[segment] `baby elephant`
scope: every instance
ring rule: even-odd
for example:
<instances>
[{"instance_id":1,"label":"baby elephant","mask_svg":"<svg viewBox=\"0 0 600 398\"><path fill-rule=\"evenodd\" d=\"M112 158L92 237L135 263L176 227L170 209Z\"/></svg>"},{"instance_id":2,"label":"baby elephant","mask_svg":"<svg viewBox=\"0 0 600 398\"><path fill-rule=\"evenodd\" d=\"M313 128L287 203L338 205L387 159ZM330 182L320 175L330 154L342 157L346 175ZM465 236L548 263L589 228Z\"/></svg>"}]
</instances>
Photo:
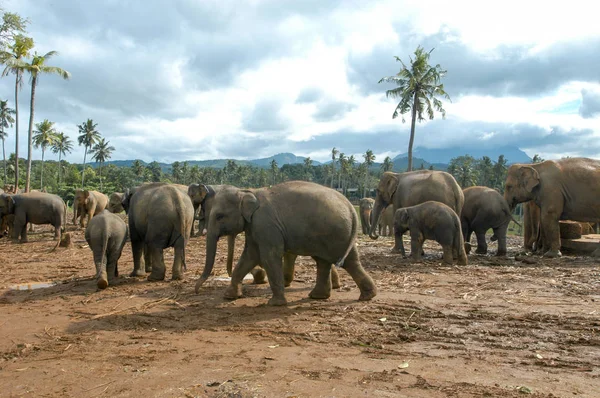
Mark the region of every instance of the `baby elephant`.
<instances>
[{"instance_id":1,"label":"baby elephant","mask_svg":"<svg viewBox=\"0 0 600 398\"><path fill-rule=\"evenodd\" d=\"M458 259L458 264L463 265L467 265L467 257L465 251L460 221L457 214L448 206L440 202L432 201L428 201L421 204L396 210L394 220L394 232L397 239L402 239L402 234L410 229L411 241L411 255L414 261L420 261L424 241L428 239L437 241L443 247L443 261L452 265L454 257Z\"/></svg>"},{"instance_id":2,"label":"baby elephant","mask_svg":"<svg viewBox=\"0 0 600 398\"><path fill-rule=\"evenodd\" d=\"M96 271L97 285L99 289L105 289L118 275L117 263L120 257L128 235L128 228L124 221L118 216L106 210L104 210L89 221L85 231L85 236L86 240L93 252L94 260Z\"/></svg>"}]
</instances>

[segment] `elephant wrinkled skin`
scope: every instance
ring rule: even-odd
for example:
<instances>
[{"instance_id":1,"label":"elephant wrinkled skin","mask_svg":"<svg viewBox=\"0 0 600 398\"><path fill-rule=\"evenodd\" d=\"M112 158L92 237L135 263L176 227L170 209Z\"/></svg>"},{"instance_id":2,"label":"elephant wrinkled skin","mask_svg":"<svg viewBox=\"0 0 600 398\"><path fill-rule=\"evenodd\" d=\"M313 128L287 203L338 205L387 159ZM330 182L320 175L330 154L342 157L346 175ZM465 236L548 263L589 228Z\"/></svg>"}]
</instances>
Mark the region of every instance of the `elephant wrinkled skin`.
<instances>
[{"instance_id":1,"label":"elephant wrinkled skin","mask_svg":"<svg viewBox=\"0 0 600 398\"><path fill-rule=\"evenodd\" d=\"M84 217L87 218L87 224L91 219L91 218L104 210L108 203L108 197L103 193L95 191L76 189L73 207L73 224L76 225L77 219L80 219L79 225L83 228L84 226Z\"/></svg>"},{"instance_id":2,"label":"elephant wrinkled skin","mask_svg":"<svg viewBox=\"0 0 600 398\"><path fill-rule=\"evenodd\" d=\"M331 264L341 265L351 275L361 292L359 300L369 300L376 295L376 285L362 267L355 241L358 233L358 217L352 204L339 192L310 182L290 181L267 188L247 190L228 188L216 193L208 224L206 259L204 271L196 286L196 292L212 272L219 237L244 232L246 241L244 250L232 274L231 283L225 294L227 299L235 299L242 296L242 279L256 265L261 264L266 271L273 295L269 301L269 305L287 305L284 293L284 276L282 270L282 257L286 254L311 256L317 262L317 282L309 297L316 299L329 298L331 291Z\"/></svg>"}]
</instances>

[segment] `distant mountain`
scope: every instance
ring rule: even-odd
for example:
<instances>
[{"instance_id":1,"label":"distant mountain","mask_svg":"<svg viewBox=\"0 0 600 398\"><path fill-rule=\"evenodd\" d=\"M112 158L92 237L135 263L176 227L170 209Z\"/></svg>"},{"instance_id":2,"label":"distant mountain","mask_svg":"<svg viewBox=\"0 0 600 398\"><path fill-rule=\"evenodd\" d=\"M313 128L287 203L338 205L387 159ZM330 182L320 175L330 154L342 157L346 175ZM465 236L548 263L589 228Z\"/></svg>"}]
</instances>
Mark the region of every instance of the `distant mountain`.
<instances>
[{"instance_id":1,"label":"distant mountain","mask_svg":"<svg viewBox=\"0 0 600 398\"><path fill-rule=\"evenodd\" d=\"M270 167L270 164L273 159L277 162L278 166L280 167L285 164L302 164L307 157L297 156L292 153L281 153L276 155L266 158L251 160L249 162L259 167L266 168ZM313 160L313 165L317 166L321 164L320 162Z\"/></svg>"},{"instance_id":2,"label":"distant mountain","mask_svg":"<svg viewBox=\"0 0 600 398\"><path fill-rule=\"evenodd\" d=\"M496 161L500 155L503 155L509 164L516 163L530 163L532 160L528 155L517 147L511 146L506 146L487 149L458 147L434 149L419 147L413 150L413 157L416 158L426 159L435 165L437 163L448 164L452 158L465 155L470 155L477 159L486 156L490 157L492 161ZM394 160L403 158L408 155L406 153L395 156ZM413 161L413 168L418 168L419 164Z\"/></svg>"}]
</instances>

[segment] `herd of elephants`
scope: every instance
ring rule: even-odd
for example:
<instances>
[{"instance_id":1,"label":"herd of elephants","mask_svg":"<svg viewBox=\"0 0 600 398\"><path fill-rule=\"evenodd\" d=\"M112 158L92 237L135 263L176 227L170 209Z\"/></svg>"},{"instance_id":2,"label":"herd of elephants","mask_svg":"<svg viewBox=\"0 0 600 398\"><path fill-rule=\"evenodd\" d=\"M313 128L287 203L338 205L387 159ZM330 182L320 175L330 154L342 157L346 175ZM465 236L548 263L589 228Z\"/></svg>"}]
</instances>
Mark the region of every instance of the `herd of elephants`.
<instances>
[{"instance_id":1,"label":"herd of elephants","mask_svg":"<svg viewBox=\"0 0 600 398\"><path fill-rule=\"evenodd\" d=\"M386 229L395 235L393 251L406 255L402 239L404 232L410 231L412 260L421 260L424 240L435 240L442 246L444 262L467 265L472 232L477 236L477 254L487 254L486 231L493 229L492 241L498 240L497 256L507 254L506 235L516 204L524 203L525 248L550 257L560 256L559 220L600 222L600 161L586 158L567 158L532 164L513 164L508 168L504 194L490 188L478 186L461 189L452 175L443 171L421 170L402 173L384 172L380 178L375 199L364 198L360 200L358 215L350 201L336 190L310 182L291 181L259 189L243 189L228 185L148 183L108 196L96 191L76 190L73 223L85 228L85 238L93 252L98 289L106 288L118 274L117 263L128 238L132 244L133 264L132 276L146 276L151 281L164 280L166 271L162 250L174 247L172 279L180 279L186 266L185 253L187 242L195 233L194 221L199 219L198 232L206 236L206 259L203 272L196 284L196 293L212 273L219 237L228 237L227 273L232 277L224 297L234 299L242 296L242 279L251 272L255 283L265 283L267 276L272 292L269 305L286 305L284 290L293 281L295 260L298 255L313 257L317 270L316 283L309 296L314 299L328 299L332 288L340 287L336 267L345 268L360 290L359 300L369 300L377 294L375 283L362 267L356 241L359 228L375 240ZM13 238L27 243L27 224L51 224L55 229L55 238L59 243L67 221L67 206L59 196L43 192L33 192L17 194L3 192L0 196L0 217ZM235 236L243 232L245 236L245 248L234 268L233 261ZM115 214L126 211L128 224ZM600 256L600 247L591 255Z\"/></svg>"}]
</instances>

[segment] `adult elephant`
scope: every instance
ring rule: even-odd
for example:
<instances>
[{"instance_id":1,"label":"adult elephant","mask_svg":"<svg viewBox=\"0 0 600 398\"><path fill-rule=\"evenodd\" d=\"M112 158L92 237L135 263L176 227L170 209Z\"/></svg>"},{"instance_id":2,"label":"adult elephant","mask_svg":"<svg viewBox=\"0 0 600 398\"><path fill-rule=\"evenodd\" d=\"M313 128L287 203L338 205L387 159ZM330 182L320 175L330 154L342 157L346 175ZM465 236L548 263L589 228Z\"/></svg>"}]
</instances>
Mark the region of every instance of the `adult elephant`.
<instances>
[{"instance_id":1,"label":"adult elephant","mask_svg":"<svg viewBox=\"0 0 600 398\"><path fill-rule=\"evenodd\" d=\"M470 250L470 242L473 231L477 239L477 245L476 254L487 254L487 244L485 236L487 230L492 229L494 234L492 239L498 241L497 257L506 255L507 249L506 242L507 230L511 220L514 221L508 205L504 198L499 192L494 189L482 186L475 186L464 189L464 204L460 218L463 236L468 253Z\"/></svg>"},{"instance_id":2,"label":"adult elephant","mask_svg":"<svg viewBox=\"0 0 600 398\"><path fill-rule=\"evenodd\" d=\"M123 212L124 210L122 203L124 193L118 192L113 192L109 197L108 204L106 208L108 211L115 214Z\"/></svg>"},{"instance_id":3,"label":"adult elephant","mask_svg":"<svg viewBox=\"0 0 600 398\"><path fill-rule=\"evenodd\" d=\"M90 221L92 217L102 212L106 207L108 203L108 197L104 194L97 191L76 189L73 205L74 214L73 215L73 224L75 225L78 218L80 219L79 223L80 227L84 228L84 218L88 218L86 224Z\"/></svg>"},{"instance_id":4,"label":"adult elephant","mask_svg":"<svg viewBox=\"0 0 600 398\"><path fill-rule=\"evenodd\" d=\"M163 250L168 247L174 247L175 251L172 272L172 280L182 279L182 264L185 268L185 249L189 238L194 215L192 202L185 192L179 187L165 183L153 183L139 186L133 194L127 193L123 197L124 207L127 211L129 223L129 231L133 254L134 268L131 276L144 276L141 259L144 252L145 260L145 272L152 272L148 277L149 281L164 280L166 272L163 255Z\"/></svg>"},{"instance_id":5,"label":"adult elephant","mask_svg":"<svg viewBox=\"0 0 600 398\"><path fill-rule=\"evenodd\" d=\"M506 180L504 197L512 210L520 203L532 200L540 207L541 227L543 234L543 246L548 250L544 253L545 257L561 257L560 246L559 220L570 220L584 222L600 222L600 161L586 158L569 158L559 160L550 160L534 164L514 164L509 167ZM600 246L591 254L596 257L600 256Z\"/></svg>"},{"instance_id":6,"label":"adult elephant","mask_svg":"<svg viewBox=\"0 0 600 398\"><path fill-rule=\"evenodd\" d=\"M66 206L64 201L57 195L39 192L32 192L22 194L12 195L4 194L0 195L0 218L6 215L14 215L12 239L20 239L21 244L27 242L27 223L36 224L49 224L55 227L55 239L60 241L62 229L66 227Z\"/></svg>"},{"instance_id":7,"label":"adult elephant","mask_svg":"<svg viewBox=\"0 0 600 398\"><path fill-rule=\"evenodd\" d=\"M403 173L384 172L380 179L377 189L370 235L371 239L377 239L378 235L376 230L379 218L386 207L392 205L394 214L397 209L417 205L429 201L436 201L446 204L460 216L464 202L464 196L462 190L452 175L441 171L420 170ZM403 253L404 249L401 235L395 235L395 242L393 251Z\"/></svg>"},{"instance_id":8,"label":"adult elephant","mask_svg":"<svg viewBox=\"0 0 600 398\"><path fill-rule=\"evenodd\" d=\"M339 192L310 182L290 181L267 188L252 190L243 190L235 188L227 188L216 194L208 224L206 259L204 271L196 286L196 292L212 272L219 237L244 232L246 241L244 250L232 274L231 283L225 294L227 299L235 299L242 296L242 278L259 263L266 271L273 295L269 301L269 305L283 305L287 303L284 294L284 276L282 270L282 258L286 253L310 256L317 262L317 282L309 297L316 299L329 298L331 291L331 264L341 265L350 274L361 291L360 300L369 300L376 295L376 285L362 267L355 242L358 231L358 217L352 204Z\"/></svg>"},{"instance_id":9,"label":"adult elephant","mask_svg":"<svg viewBox=\"0 0 600 398\"><path fill-rule=\"evenodd\" d=\"M362 198L359 202L359 210L362 232L364 235L368 235L371 227L371 216L375 201L371 198Z\"/></svg>"}]
</instances>

